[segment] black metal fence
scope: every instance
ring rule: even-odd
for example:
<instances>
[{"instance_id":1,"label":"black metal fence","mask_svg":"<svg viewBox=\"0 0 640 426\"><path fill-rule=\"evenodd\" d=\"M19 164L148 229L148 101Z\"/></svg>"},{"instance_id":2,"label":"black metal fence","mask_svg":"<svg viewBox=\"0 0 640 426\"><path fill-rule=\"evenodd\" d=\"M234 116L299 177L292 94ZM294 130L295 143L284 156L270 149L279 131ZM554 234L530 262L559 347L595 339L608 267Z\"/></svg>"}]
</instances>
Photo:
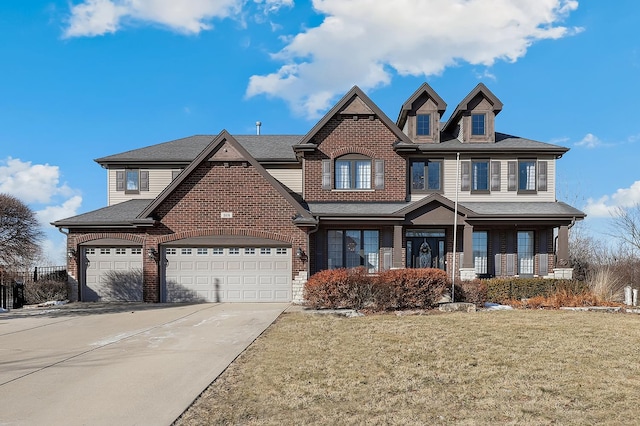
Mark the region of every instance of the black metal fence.
<instances>
[{"instance_id":1,"label":"black metal fence","mask_svg":"<svg viewBox=\"0 0 640 426\"><path fill-rule=\"evenodd\" d=\"M0 269L0 308L5 309L20 308L24 302L24 288L35 282L42 280L49 280L63 282L67 280L67 275L66 266L47 266L45 267L36 267L31 271L13 271Z\"/></svg>"}]
</instances>

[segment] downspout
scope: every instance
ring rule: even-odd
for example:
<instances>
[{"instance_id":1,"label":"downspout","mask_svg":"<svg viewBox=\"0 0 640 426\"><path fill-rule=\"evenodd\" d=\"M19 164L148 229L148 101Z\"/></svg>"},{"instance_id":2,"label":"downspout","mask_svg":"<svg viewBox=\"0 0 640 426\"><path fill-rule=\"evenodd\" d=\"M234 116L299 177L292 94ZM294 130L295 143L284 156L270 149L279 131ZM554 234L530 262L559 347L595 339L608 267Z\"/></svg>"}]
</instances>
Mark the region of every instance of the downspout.
<instances>
[{"instance_id":1,"label":"downspout","mask_svg":"<svg viewBox=\"0 0 640 426\"><path fill-rule=\"evenodd\" d=\"M456 267L457 243L457 230L458 208L459 179L460 177L460 154L461 153L457 152L456 157L456 184L455 191L454 214L453 244L453 256L452 277L451 302L455 302L455 289Z\"/></svg>"}]
</instances>

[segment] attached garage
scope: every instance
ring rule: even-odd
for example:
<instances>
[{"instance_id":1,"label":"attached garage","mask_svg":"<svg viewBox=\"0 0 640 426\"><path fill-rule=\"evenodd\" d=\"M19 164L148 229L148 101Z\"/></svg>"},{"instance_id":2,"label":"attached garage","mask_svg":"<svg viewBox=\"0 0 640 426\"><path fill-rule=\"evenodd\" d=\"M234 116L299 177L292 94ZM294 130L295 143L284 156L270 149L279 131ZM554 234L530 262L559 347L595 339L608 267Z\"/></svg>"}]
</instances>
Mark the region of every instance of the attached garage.
<instances>
[{"instance_id":1,"label":"attached garage","mask_svg":"<svg viewBox=\"0 0 640 426\"><path fill-rule=\"evenodd\" d=\"M143 278L142 271L143 263L142 250L141 246L124 246L118 245L104 246L93 245L81 247L81 263L84 269L84 276L81 292L81 300L86 301L143 301L142 287Z\"/></svg>"},{"instance_id":2,"label":"attached garage","mask_svg":"<svg viewBox=\"0 0 640 426\"><path fill-rule=\"evenodd\" d=\"M162 291L163 301L170 302L193 301L220 302L290 302L292 297L291 279L292 273L291 248L275 244L268 244L262 240L260 245L248 246L244 245L223 245L163 247L162 252L164 271L162 282Z\"/></svg>"}]
</instances>

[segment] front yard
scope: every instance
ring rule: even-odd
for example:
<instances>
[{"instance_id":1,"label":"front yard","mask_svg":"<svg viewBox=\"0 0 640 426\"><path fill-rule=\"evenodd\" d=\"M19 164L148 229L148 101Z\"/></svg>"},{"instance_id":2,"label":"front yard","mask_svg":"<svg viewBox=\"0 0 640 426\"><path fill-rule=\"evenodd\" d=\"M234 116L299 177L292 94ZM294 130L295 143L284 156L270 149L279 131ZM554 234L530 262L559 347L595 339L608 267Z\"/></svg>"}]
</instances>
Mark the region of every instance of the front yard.
<instances>
[{"instance_id":1,"label":"front yard","mask_svg":"<svg viewBox=\"0 0 640 426\"><path fill-rule=\"evenodd\" d=\"M182 416L177 425L228 424L580 424L634 424L640 417L640 315L532 310L516 310L457 314L431 313L418 316L375 315L355 318L299 313L285 314L219 377Z\"/></svg>"}]
</instances>

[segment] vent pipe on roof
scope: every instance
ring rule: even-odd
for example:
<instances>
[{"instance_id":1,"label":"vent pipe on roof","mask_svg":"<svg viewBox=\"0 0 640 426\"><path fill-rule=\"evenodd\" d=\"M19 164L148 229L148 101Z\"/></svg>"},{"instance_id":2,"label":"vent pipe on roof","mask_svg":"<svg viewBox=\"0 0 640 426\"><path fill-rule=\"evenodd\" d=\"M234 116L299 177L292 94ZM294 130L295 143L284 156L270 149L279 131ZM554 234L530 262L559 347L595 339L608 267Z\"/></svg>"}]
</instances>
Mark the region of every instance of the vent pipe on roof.
<instances>
[{"instance_id":1,"label":"vent pipe on roof","mask_svg":"<svg viewBox=\"0 0 640 426\"><path fill-rule=\"evenodd\" d=\"M260 135L260 128L262 123L259 121L257 121L256 124L256 134L259 135Z\"/></svg>"}]
</instances>

